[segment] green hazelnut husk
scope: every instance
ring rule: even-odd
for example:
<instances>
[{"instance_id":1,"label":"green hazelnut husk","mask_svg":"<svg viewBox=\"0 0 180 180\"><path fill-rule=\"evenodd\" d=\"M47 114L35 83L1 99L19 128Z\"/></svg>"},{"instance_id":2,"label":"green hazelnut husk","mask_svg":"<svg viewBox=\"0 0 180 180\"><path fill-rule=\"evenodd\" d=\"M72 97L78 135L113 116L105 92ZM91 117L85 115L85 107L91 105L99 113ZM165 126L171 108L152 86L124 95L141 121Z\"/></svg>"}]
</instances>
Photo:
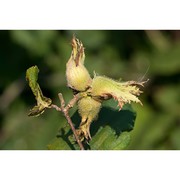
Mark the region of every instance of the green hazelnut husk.
<instances>
[{"instance_id":1,"label":"green hazelnut husk","mask_svg":"<svg viewBox=\"0 0 180 180\"><path fill-rule=\"evenodd\" d=\"M87 96L85 97L84 97L78 101L78 110L81 117L81 122L78 130L77 131L78 135L79 135L81 140L84 140L84 136L87 139L91 139L90 130L90 126L92 122L96 119L101 108L101 102L94 100L91 96Z\"/></svg>"},{"instance_id":2,"label":"green hazelnut husk","mask_svg":"<svg viewBox=\"0 0 180 180\"><path fill-rule=\"evenodd\" d=\"M85 91L90 85L92 81L92 80L88 71L84 65L85 56L84 49L82 42L73 36L72 41L72 52L70 58L67 63L66 66L66 73L67 85L72 89L78 91Z\"/></svg>"},{"instance_id":3,"label":"green hazelnut husk","mask_svg":"<svg viewBox=\"0 0 180 180\"><path fill-rule=\"evenodd\" d=\"M113 98L118 101L118 105L120 109L122 108L124 104L133 102L142 104L138 97L142 92L139 88L138 85L143 86L143 84L147 81L143 82L138 82L132 81L122 82L116 81L110 78L103 76L97 76L95 75L92 82L90 92L92 97L97 100L104 100L108 99Z\"/></svg>"}]
</instances>

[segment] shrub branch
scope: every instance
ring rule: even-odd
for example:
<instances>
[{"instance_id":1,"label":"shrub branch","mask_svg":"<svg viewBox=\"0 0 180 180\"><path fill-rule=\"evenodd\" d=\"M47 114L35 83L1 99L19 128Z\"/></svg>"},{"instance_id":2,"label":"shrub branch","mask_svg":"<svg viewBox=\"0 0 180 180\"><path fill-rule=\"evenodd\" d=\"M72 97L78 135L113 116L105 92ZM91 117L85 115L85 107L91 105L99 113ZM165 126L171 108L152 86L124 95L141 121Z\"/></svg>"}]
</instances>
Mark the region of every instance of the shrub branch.
<instances>
[{"instance_id":1,"label":"shrub branch","mask_svg":"<svg viewBox=\"0 0 180 180\"><path fill-rule=\"evenodd\" d=\"M53 104L52 103L51 108L53 108L60 112L62 112L67 121L70 126L71 129L78 144L81 150L85 150L84 149L82 142L80 141L75 129L71 119L69 115L69 111L76 103L79 99L80 98L80 94L78 94L74 95L74 96L65 107L65 102L62 94L60 92L58 95L60 101L61 107L56 106L58 105Z\"/></svg>"}]
</instances>

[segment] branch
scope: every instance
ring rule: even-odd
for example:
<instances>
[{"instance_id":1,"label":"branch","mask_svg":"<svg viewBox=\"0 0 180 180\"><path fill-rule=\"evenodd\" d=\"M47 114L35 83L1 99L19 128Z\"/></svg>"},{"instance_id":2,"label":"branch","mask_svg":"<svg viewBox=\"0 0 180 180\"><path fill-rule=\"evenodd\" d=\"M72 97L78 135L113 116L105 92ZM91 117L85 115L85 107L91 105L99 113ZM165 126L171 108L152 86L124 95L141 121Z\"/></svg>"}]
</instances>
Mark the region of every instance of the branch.
<instances>
[{"instance_id":1,"label":"branch","mask_svg":"<svg viewBox=\"0 0 180 180\"><path fill-rule=\"evenodd\" d=\"M60 100L61 106L61 110L64 114L64 115L68 122L72 130L74 135L77 142L80 147L81 150L84 150L84 148L81 141L80 141L75 129L71 119L69 115L69 109L73 107L76 102L77 102L80 97L79 94L75 95L73 99L71 100L70 101L66 107L65 106L65 102L63 97L61 93L58 94Z\"/></svg>"},{"instance_id":2,"label":"branch","mask_svg":"<svg viewBox=\"0 0 180 180\"><path fill-rule=\"evenodd\" d=\"M61 112L61 108L54 104L51 104L50 108L53 108L60 112Z\"/></svg>"},{"instance_id":3,"label":"branch","mask_svg":"<svg viewBox=\"0 0 180 180\"><path fill-rule=\"evenodd\" d=\"M79 100L80 96L79 94L74 95L73 99L70 100L66 107L65 106L65 102L63 97L61 93L58 94L61 105L61 108L56 105L52 104L51 107L52 108L56 109L58 111L63 113L68 122L68 123L70 126L77 142L81 150L85 150L84 149L82 142L80 141L75 129L71 119L69 115L69 109L73 107L78 100Z\"/></svg>"}]
</instances>

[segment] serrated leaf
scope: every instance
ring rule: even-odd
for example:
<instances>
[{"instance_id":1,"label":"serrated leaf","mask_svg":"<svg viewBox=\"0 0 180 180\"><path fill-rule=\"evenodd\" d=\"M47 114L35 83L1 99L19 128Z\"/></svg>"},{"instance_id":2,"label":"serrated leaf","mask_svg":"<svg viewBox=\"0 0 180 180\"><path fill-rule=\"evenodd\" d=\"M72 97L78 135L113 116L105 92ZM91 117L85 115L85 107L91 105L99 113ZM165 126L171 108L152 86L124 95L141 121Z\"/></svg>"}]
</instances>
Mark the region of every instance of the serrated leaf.
<instances>
[{"instance_id":1,"label":"serrated leaf","mask_svg":"<svg viewBox=\"0 0 180 180\"><path fill-rule=\"evenodd\" d=\"M95 135L90 143L91 150L120 150L124 149L129 145L131 137L129 132L124 132L117 136L116 135L114 130L108 126L107 126L103 128L100 128L96 135Z\"/></svg>"},{"instance_id":2,"label":"serrated leaf","mask_svg":"<svg viewBox=\"0 0 180 180\"><path fill-rule=\"evenodd\" d=\"M133 129L135 121L136 115L132 108L129 104L123 106L122 110L120 112L117 105L117 103L112 100L108 100L103 104L103 108L101 110L99 114L98 120L93 123L91 127L92 137L93 135L92 141L90 141L90 148L94 150L100 150L104 149L109 150L119 150L127 148L129 144L131 139L130 132Z\"/></svg>"},{"instance_id":3,"label":"serrated leaf","mask_svg":"<svg viewBox=\"0 0 180 180\"><path fill-rule=\"evenodd\" d=\"M134 126L134 122L136 117L136 113L132 110L131 105L128 104L123 106L122 110L120 112L117 106L117 103L112 100L109 100L104 103L97 120L92 123L92 125L90 129L92 137L92 139L89 143L89 147L86 143L86 149L98 150L102 149L111 150L118 150L127 148L127 147L130 142L130 132L133 128ZM66 129L66 133L56 140L60 139L59 140L59 142L58 147L57 147L53 145L51 149L62 149L64 142L61 142L63 138L63 140L69 145L71 149L78 149L78 146L75 146L73 140L69 138L73 134L68 126L69 130L68 132ZM73 115L72 118L73 123L76 124L76 129L81 120L81 118L79 115L77 110Z\"/></svg>"},{"instance_id":4,"label":"serrated leaf","mask_svg":"<svg viewBox=\"0 0 180 180\"><path fill-rule=\"evenodd\" d=\"M37 66L33 66L28 69L27 68L26 75L26 79L29 83L29 85L36 99L37 103L37 105L32 108L29 113L28 116L38 116L43 113L45 109L49 107L52 103L52 101L51 99L44 96L39 85L37 81L38 80L38 76L39 70Z\"/></svg>"}]
</instances>

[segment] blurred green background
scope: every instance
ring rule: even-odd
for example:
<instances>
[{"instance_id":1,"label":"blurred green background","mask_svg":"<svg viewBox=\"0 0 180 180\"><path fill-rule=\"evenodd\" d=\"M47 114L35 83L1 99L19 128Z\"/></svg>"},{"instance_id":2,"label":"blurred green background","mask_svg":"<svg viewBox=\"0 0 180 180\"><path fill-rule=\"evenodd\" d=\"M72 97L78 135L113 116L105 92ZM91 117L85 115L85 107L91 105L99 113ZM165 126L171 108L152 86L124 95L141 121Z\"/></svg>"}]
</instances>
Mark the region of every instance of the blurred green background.
<instances>
[{"instance_id":1,"label":"blurred green background","mask_svg":"<svg viewBox=\"0 0 180 180\"><path fill-rule=\"evenodd\" d=\"M134 129L131 133L132 137L131 143L128 149L180 149L180 31L159 31L155 30L151 31L119 30L106 31L88 30L54 31L46 30L34 31L12 30L10 31L0 31L0 135L0 149L46 149L48 144L57 134L60 127L65 127L68 125L62 122L62 116L54 110L47 110L44 114L39 117L35 118L27 116L29 110L36 103L33 95L25 80L25 75L26 69L33 65L37 65L40 69L39 78L39 83L43 91L44 95L53 99L54 103L59 104L57 93L62 92L66 101L70 100L72 96L71 91L66 87L65 72L65 66L71 52L71 47L70 43L73 33L82 41L85 47L86 59L85 64L92 76L94 70L100 75L105 75L117 79L142 81L149 78L150 80L144 89L144 92L140 98L144 105L143 107L138 104L133 104L133 109L137 112L137 116ZM77 109L73 108L71 114Z\"/></svg>"}]
</instances>

